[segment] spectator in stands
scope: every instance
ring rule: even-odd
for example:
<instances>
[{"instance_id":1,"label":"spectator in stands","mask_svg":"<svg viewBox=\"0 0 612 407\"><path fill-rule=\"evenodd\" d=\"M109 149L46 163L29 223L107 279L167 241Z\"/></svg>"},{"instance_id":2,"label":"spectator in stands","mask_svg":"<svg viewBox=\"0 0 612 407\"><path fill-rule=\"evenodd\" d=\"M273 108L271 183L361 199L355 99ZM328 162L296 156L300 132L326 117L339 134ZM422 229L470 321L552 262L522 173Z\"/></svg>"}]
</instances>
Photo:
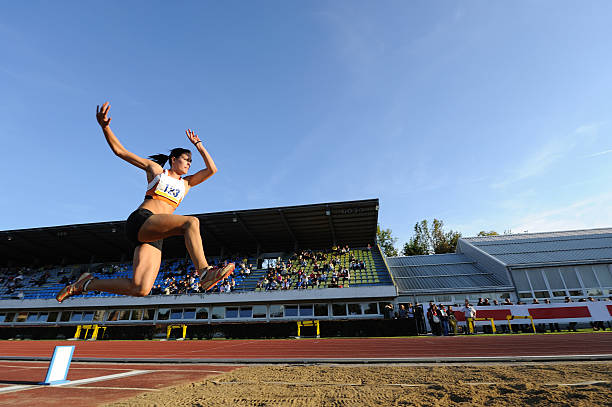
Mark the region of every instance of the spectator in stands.
<instances>
[{"instance_id":1,"label":"spectator in stands","mask_svg":"<svg viewBox=\"0 0 612 407\"><path fill-rule=\"evenodd\" d=\"M510 298L505 298L504 301L504 303L502 304L507 305L513 305L513 303L508 299Z\"/></svg>"},{"instance_id":2,"label":"spectator in stands","mask_svg":"<svg viewBox=\"0 0 612 407\"><path fill-rule=\"evenodd\" d=\"M467 334L472 334L476 332L474 321L474 318L476 318L476 311L474 307L470 304L468 299L466 299L465 304L462 310L465 316L466 323L465 332Z\"/></svg>"},{"instance_id":3,"label":"spectator in stands","mask_svg":"<svg viewBox=\"0 0 612 407\"><path fill-rule=\"evenodd\" d=\"M440 313L438 307L432 302L430 302L430 306L427 312L427 315L433 335L440 336L442 332L441 327L441 322Z\"/></svg>"},{"instance_id":4,"label":"spectator in stands","mask_svg":"<svg viewBox=\"0 0 612 407\"><path fill-rule=\"evenodd\" d=\"M495 299L493 300L493 304L494 306L498 306L500 305L497 299Z\"/></svg>"},{"instance_id":5,"label":"spectator in stands","mask_svg":"<svg viewBox=\"0 0 612 407\"><path fill-rule=\"evenodd\" d=\"M111 130L109 113L110 105L106 102L97 111L96 118L112 151L119 157L131 164L145 171L149 184L147 188L146 198L128 218L126 222L127 237L134 247L133 272L132 278L97 279L90 273L83 273L74 284L67 285L55 296L59 303L69 297L93 290L133 296L146 296L153 286L161 265L161 250L163 239L171 236L182 235L188 252L197 271L201 276L200 281L205 291L211 288L234 271L234 263L221 268L215 268L208 264L203 250L201 232L198 218L172 214L187 192L212 176L217 172L214 162L197 135L189 129L186 133L189 140L199 152L207 168L185 177L191 166L191 151L181 148L173 149L169 155L160 154L143 158L125 149ZM167 161L171 165L169 170L162 169Z\"/></svg>"},{"instance_id":6,"label":"spectator in stands","mask_svg":"<svg viewBox=\"0 0 612 407\"><path fill-rule=\"evenodd\" d=\"M452 305L447 306L447 310L449 329L453 334L453 335L457 335L457 322L455 314Z\"/></svg>"},{"instance_id":7,"label":"spectator in stands","mask_svg":"<svg viewBox=\"0 0 612 407\"><path fill-rule=\"evenodd\" d=\"M449 322L448 315L446 309L446 307L442 304L440 304L438 308L439 310L439 315L442 332L443 336L448 336L449 332Z\"/></svg>"},{"instance_id":8,"label":"spectator in stands","mask_svg":"<svg viewBox=\"0 0 612 407\"><path fill-rule=\"evenodd\" d=\"M393 318L394 308L392 303L388 303L384 308L383 313L384 319L386 319L388 320Z\"/></svg>"}]
</instances>

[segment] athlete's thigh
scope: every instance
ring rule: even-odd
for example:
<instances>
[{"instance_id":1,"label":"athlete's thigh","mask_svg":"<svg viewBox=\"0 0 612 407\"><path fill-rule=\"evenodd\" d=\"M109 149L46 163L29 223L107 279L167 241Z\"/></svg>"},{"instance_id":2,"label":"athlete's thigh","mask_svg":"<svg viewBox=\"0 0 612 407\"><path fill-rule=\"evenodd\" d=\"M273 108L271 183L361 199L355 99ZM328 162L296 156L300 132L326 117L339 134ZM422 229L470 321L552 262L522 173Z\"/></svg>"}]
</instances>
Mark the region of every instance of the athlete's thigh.
<instances>
[{"instance_id":1,"label":"athlete's thigh","mask_svg":"<svg viewBox=\"0 0 612 407\"><path fill-rule=\"evenodd\" d=\"M161 262L162 252L155 247L148 244L143 244L135 248L133 262L133 275L132 280L134 284L144 295L148 294L152 287L159 271Z\"/></svg>"},{"instance_id":2,"label":"athlete's thigh","mask_svg":"<svg viewBox=\"0 0 612 407\"><path fill-rule=\"evenodd\" d=\"M142 242L150 242L162 239L166 237L184 234L183 233L183 226L189 221L189 217L171 214L153 214L145 221L139 230L138 235L138 240Z\"/></svg>"}]
</instances>

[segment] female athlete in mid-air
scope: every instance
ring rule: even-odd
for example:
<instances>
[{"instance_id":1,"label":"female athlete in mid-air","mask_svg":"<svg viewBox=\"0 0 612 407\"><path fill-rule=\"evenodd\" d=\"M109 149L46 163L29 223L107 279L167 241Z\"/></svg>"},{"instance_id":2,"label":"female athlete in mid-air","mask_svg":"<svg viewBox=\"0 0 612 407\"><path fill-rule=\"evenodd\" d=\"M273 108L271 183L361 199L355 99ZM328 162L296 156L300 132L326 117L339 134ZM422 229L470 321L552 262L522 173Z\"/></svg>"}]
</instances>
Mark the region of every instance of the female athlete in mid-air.
<instances>
[{"instance_id":1,"label":"female athlete in mid-air","mask_svg":"<svg viewBox=\"0 0 612 407\"><path fill-rule=\"evenodd\" d=\"M217 169L211 157L196 134L190 130L186 131L187 136L204 159L206 168L192 175L182 177L190 168L192 160L190 150L179 148L171 149L170 156L159 154L145 159L136 155L124 148L112 131L109 126L111 119L108 115L110 104L106 101L101 108L97 106L96 118L112 151L119 157L146 172L148 184L144 201L128 218L126 224L127 237L134 247L132 278L98 279L88 272L81 275L77 281L64 287L55 297L60 303L67 298L90 290L107 292L132 296L146 296L150 291L158 274L161 262L163 238L182 234L194 266L200 275L200 285L203 290L209 290L218 282L230 275L234 269L233 263L217 268L208 265L204 254L198 218L172 214L191 187L198 185L216 173ZM163 165L169 160L170 169L164 170Z\"/></svg>"}]
</instances>

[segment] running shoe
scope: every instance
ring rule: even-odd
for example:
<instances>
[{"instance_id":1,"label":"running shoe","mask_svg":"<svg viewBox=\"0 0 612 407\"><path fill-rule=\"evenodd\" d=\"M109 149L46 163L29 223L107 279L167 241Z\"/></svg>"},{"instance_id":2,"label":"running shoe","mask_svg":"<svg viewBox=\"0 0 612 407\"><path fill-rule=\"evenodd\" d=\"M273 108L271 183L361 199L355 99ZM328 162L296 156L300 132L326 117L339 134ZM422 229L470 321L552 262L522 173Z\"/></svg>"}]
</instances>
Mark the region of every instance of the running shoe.
<instances>
[{"instance_id":1,"label":"running shoe","mask_svg":"<svg viewBox=\"0 0 612 407\"><path fill-rule=\"evenodd\" d=\"M64 287L56 296L57 301L61 303L67 298L73 296L82 294L84 291L84 285L89 281L95 278L91 273L86 272L81 275L77 281Z\"/></svg>"},{"instance_id":2,"label":"running shoe","mask_svg":"<svg viewBox=\"0 0 612 407\"><path fill-rule=\"evenodd\" d=\"M205 275L201 276L200 285L203 290L206 291L210 290L213 287L220 281L228 277L234 271L235 267L235 263L230 263L223 267L214 267L207 270Z\"/></svg>"}]
</instances>

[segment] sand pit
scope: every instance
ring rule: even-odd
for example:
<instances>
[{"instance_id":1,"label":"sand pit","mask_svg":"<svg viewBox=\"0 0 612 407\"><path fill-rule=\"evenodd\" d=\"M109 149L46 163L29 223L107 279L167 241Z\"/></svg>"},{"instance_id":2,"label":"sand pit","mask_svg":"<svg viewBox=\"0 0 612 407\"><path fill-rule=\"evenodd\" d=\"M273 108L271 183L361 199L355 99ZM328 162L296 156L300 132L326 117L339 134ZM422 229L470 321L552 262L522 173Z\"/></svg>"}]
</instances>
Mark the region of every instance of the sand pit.
<instances>
[{"instance_id":1,"label":"sand pit","mask_svg":"<svg viewBox=\"0 0 612 407\"><path fill-rule=\"evenodd\" d=\"M463 364L441 365L318 365L311 366L277 365L249 366L200 382L168 388L159 392L143 394L108 406L325 406L398 406L497 405L516 406L535 405L612 406L612 362L585 362L581 363L522 363L467 366Z\"/></svg>"}]
</instances>

